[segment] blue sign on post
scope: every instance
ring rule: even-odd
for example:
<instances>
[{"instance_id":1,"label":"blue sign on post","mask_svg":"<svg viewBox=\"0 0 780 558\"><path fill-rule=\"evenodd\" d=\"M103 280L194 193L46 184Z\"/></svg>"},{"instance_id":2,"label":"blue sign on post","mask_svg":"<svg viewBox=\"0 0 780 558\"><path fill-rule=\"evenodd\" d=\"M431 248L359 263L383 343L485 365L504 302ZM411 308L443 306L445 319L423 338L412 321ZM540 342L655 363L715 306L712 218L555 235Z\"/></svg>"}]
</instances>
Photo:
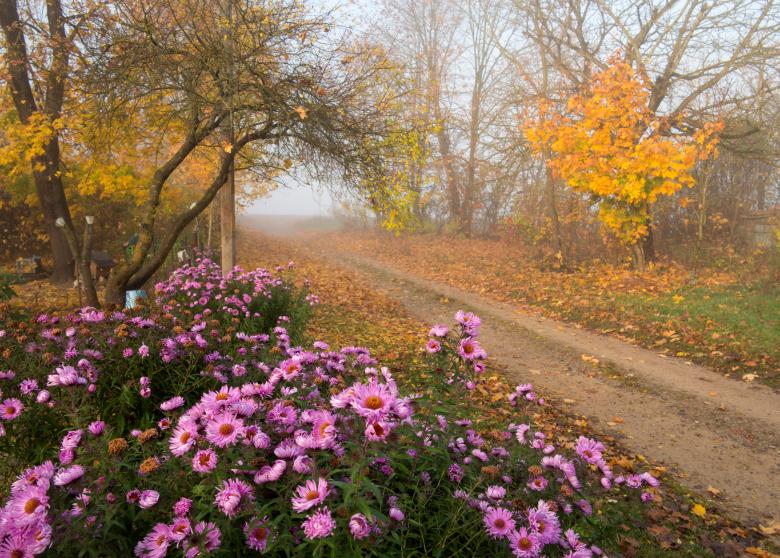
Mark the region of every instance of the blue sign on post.
<instances>
[{"instance_id":1,"label":"blue sign on post","mask_svg":"<svg viewBox=\"0 0 780 558\"><path fill-rule=\"evenodd\" d=\"M144 290L130 290L126 292L126 303L125 307L129 309L135 308L141 300L146 300L147 296Z\"/></svg>"}]
</instances>

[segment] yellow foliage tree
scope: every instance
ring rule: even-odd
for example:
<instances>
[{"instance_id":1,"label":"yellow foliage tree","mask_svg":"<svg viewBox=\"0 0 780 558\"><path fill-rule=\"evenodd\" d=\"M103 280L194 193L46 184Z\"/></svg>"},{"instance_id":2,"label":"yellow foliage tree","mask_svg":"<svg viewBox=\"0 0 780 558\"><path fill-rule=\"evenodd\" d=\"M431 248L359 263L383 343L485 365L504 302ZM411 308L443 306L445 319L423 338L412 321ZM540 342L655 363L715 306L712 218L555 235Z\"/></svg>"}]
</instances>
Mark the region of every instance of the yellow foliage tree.
<instances>
[{"instance_id":1,"label":"yellow foliage tree","mask_svg":"<svg viewBox=\"0 0 780 558\"><path fill-rule=\"evenodd\" d=\"M549 153L548 164L554 172L576 190L590 195L599 203L600 219L621 242L633 249L636 265L643 270L647 255L646 240L650 237L652 220L651 209L660 196L669 196L684 187L692 187L695 183L693 172L697 161L716 155L718 133L723 125L719 122L707 123L692 134L676 135L672 133L672 122L655 114L648 108L649 90L646 78L635 71L630 64L615 58L606 69L593 75L587 91L571 97L564 110L556 110L548 100L539 104L536 117L526 123L524 131L531 148L538 153Z\"/></svg>"}]
</instances>

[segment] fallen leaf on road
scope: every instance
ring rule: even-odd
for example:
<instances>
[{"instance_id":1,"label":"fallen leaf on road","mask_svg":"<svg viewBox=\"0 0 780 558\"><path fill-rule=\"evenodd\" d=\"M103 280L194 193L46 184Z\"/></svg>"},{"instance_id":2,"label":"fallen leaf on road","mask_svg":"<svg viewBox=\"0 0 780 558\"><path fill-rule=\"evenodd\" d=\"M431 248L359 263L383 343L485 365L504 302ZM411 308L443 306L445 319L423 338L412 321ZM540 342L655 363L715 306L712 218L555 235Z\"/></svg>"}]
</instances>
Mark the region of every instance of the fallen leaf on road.
<instances>
[{"instance_id":1,"label":"fallen leaf on road","mask_svg":"<svg viewBox=\"0 0 780 558\"><path fill-rule=\"evenodd\" d=\"M776 521L771 521L767 526L759 524L758 529L763 535L768 536L774 535L780 533L780 522Z\"/></svg>"},{"instance_id":2,"label":"fallen leaf on road","mask_svg":"<svg viewBox=\"0 0 780 558\"><path fill-rule=\"evenodd\" d=\"M623 418L618 416L614 416L612 419L612 421L618 424L620 424L624 423L624 419Z\"/></svg>"},{"instance_id":3,"label":"fallen leaf on road","mask_svg":"<svg viewBox=\"0 0 780 558\"><path fill-rule=\"evenodd\" d=\"M720 495L721 491L718 489L711 486L708 486L707 491L708 492L714 496L716 496Z\"/></svg>"},{"instance_id":4,"label":"fallen leaf on road","mask_svg":"<svg viewBox=\"0 0 780 558\"><path fill-rule=\"evenodd\" d=\"M780 558L780 555L774 554L760 548L756 547L747 547L744 552L760 558Z\"/></svg>"},{"instance_id":5,"label":"fallen leaf on road","mask_svg":"<svg viewBox=\"0 0 780 558\"><path fill-rule=\"evenodd\" d=\"M747 382L751 382L757 378L758 377L756 374L748 373L749 374L744 374L742 377L743 380Z\"/></svg>"}]
</instances>

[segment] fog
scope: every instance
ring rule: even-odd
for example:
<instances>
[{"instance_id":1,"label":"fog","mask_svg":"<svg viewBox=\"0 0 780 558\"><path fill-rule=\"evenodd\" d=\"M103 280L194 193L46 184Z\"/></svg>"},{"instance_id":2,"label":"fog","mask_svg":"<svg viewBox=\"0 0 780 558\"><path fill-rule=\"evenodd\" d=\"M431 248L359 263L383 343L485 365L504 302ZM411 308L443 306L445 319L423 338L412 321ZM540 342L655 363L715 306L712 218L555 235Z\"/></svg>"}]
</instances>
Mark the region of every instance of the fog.
<instances>
[{"instance_id":1,"label":"fog","mask_svg":"<svg viewBox=\"0 0 780 558\"><path fill-rule=\"evenodd\" d=\"M301 184L295 184L290 186L283 186L272 192L266 197L255 201L243 212L247 215L291 215L318 216L331 215L334 200L326 189L320 190Z\"/></svg>"}]
</instances>

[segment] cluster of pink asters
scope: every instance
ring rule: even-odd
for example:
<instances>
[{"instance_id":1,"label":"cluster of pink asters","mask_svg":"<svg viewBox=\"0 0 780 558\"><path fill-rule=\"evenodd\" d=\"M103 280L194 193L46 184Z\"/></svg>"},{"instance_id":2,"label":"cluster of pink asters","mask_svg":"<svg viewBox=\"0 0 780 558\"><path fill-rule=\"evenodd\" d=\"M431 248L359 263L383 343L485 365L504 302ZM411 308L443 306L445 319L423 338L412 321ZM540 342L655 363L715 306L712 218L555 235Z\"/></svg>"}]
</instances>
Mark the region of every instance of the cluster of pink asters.
<instances>
[{"instance_id":1,"label":"cluster of pink asters","mask_svg":"<svg viewBox=\"0 0 780 558\"><path fill-rule=\"evenodd\" d=\"M646 488L641 497L644 502L654 500L653 490L659 486L658 480L648 473L614 477L603 456L605 448L600 442L581 436L576 445L576 458L570 459L559 453L543 432L533 432L529 424L510 424L502 437L509 443L516 443L532 452L530 457L540 465L528 467L528 477L517 478L518 469L510 458L513 453L501 445L493 446L488 452L486 441L470 428L471 422L462 420L455 424L465 430L461 437L459 432L450 433L449 447L453 455L453 462L448 473L452 482L461 483L469 472L487 465L494 467L494 475L501 480L474 496L459 488L454 495L482 513L486 531L493 538L506 540L511 552L519 558L538 558L552 547L560 547L568 558L587 558L604 555L600 548L585 544L572 529L563 532L561 516L575 513L592 514L592 506L583 493L585 487L580 475L595 469L601 473L601 486L606 490L621 484L634 489ZM510 397L514 404L537 402L529 383L517 387ZM547 494L549 499L539 499L537 505L526 508L518 508L515 502L532 500L535 494ZM446 421L439 421L443 432L451 428Z\"/></svg>"},{"instance_id":2,"label":"cluster of pink asters","mask_svg":"<svg viewBox=\"0 0 780 558\"><path fill-rule=\"evenodd\" d=\"M478 374L484 372L487 353L481 346L477 339L481 324L481 319L471 312L461 311L456 312L455 319L458 325L456 336L454 351L467 366L465 373L459 367L454 370L451 377L447 378L447 382L460 381L469 389L473 389L476 385L468 372L472 371ZM446 354L453 349L449 347L451 330L448 325L438 324L432 327L429 332L430 338L426 344L425 349L430 354Z\"/></svg>"}]
</instances>

